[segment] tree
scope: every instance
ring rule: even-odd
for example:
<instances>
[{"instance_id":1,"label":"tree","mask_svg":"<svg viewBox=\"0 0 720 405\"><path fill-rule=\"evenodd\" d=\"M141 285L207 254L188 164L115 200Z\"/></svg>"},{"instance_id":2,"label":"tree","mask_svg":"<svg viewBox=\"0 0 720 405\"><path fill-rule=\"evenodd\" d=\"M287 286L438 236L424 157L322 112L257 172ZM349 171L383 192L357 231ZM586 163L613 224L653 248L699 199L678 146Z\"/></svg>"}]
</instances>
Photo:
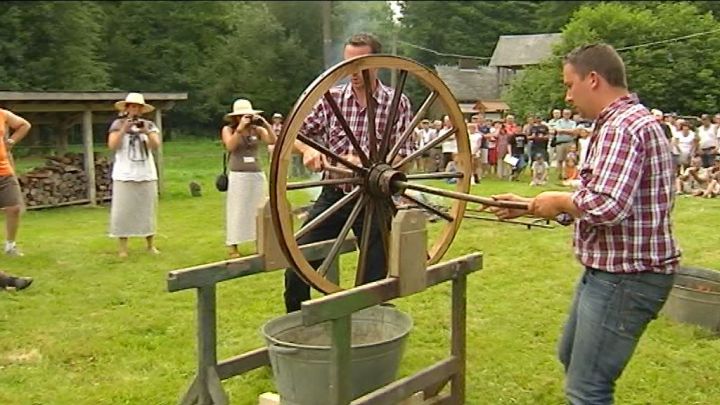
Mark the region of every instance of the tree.
<instances>
[{"instance_id":1,"label":"tree","mask_svg":"<svg viewBox=\"0 0 720 405\"><path fill-rule=\"evenodd\" d=\"M486 1L451 1L439 2L401 1L402 21L401 41L446 53L490 57L495 47L499 35L524 34L536 33L534 16L540 4L532 1L506 1L502 2ZM436 64L456 64L455 58L442 57L410 46L402 46L402 53L430 67Z\"/></svg>"},{"instance_id":2,"label":"tree","mask_svg":"<svg viewBox=\"0 0 720 405\"><path fill-rule=\"evenodd\" d=\"M122 1L102 4L108 16L105 27L107 44L105 57L111 67L112 83L114 88L126 91L188 92L189 100L178 104L169 112L169 122L189 130L198 128L198 123L206 118L200 114L203 101L198 97L199 93L215 77L202 77L201 67L219 57L218 53L225 38L232 35L230 19L236 18L241 20L246 17L230 14L231 5L226 2L195 1L181 2Z\"/></svg>"},{"instance_id":3,"label":"tree","mask_svg":"<svg viewBox=\"0 0 720 405\"><path fill-rule=\"evenodd\" d=\"M506 98L513 110L520 115L537 111L547 111L550 107L562 105L563 89L560 82L560 62L562 56L577 46L586 43L603 41L616 47L624 58L630 90L636 92L646 105L666 110L679 111L694 114L717 111L720 92L716 85L717 80L716 73L720 67L720 57L716 56L714 51L720 44L720 35L706 35L647 46L635 46L718 29L720 25L710 14L703 14L691 3L665 3L649 7L645 5L636 6L616 3L603 3L595 6L585 6L578 10L564 30L562 43L554 52L553 59L539 66L529 69L512 83Z\"/></svg>"},{"instance_id":4,"label":"tree","mask_svg":"<svg viewBox=\"0 0 720 405\"><path fill-rule=\"evenodd\" d=\"M19 2L7 2L3 4L0 40L4 62L0 74L5 88L21 90L76 90L107 89L109 80L107 64L102 61L100 52L103 14L101 9L91 2L38 2L20 5Z\"/></svg>"},{"instance_id":5,"label":"tree","mask_svg":"<svg viewBox=\"0 0 720 405\"><path fill-rule=\"evenodd\" d=\"M194 85L198 90L195 96L200 100L194 113L198 121L207 125L217 125L224 113L228 112L235 98L249 98L255 108L267 111L287 111L314 77L308 79L301 67L307 60L307 54L294 36L287 37L285 31L269 11L264 3L233 3L227 18L232 34L220 39L218 47L213 58L202 64Z\"/></svg>"}]
</instances>

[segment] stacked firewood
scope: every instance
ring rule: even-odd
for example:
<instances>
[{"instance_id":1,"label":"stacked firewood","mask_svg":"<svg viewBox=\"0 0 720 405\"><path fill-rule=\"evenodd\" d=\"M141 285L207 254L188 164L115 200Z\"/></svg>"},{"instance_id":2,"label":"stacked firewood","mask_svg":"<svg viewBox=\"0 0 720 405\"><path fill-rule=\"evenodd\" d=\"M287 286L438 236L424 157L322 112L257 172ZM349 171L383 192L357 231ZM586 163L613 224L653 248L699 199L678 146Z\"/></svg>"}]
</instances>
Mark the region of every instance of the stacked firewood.
<instances>
[{"instance_id":1,"label":"stacked firewood","mask_svg":"<svg viewBox=\"0 0 720 405\"><path fill-rule=\"evenodd\" d=\"M72 204L74 202L87 202L87 176L84 170L83 154L67 153L62 156L50 156L46 157L45 165L18 176L25 203L28 207L39 206L48 206ZM111 195L110 164L107 158L95 156L96 186L98 200L108 199Z\"/></svg>"}]
</instances>

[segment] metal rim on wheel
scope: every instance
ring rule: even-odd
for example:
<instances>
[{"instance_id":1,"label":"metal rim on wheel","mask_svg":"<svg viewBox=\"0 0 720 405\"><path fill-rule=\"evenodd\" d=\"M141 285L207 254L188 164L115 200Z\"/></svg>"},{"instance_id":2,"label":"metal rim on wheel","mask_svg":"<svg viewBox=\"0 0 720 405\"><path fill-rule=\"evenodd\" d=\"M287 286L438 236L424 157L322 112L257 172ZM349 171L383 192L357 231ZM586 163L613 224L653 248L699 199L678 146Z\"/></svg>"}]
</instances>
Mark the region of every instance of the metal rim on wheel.
<instances>
[{"instance_id":1,"label":"metal rim on wheel","mask_svg":"<svg viewBox=\"0 0 720 405\"><path fill-rule=\"evenodd\" d=\"M361 163L356 165L338 160L355 176L344 183L355 186L354 190L341 199L342 206L354 203L351 219L357 218L364 207L375 206L384 208L364 209L365 222L372 221L368 213L377 211L386 223L390 218L392 195L403 195L408 198L404 191L411 189L452 198L461 193L467 195L470 189L472 162L466 124L456 99L442 80L430 69L410 59L389 55L366 55L344 61L331 68L318 78L305 90L288 115L288 119L278 139L272 156L270 176L270 196L271 216L281 249L291 265L302 279L318 290L328 294L344 289L324 277L323 270L327 270L327 263L316 270L304 256L296 240L297 234L289 214L293 209L286 196L288 190L320 185L341 184L339 180L327 180L316 182L288 183L290 165L294 142L298 139L297 133L317 102L330 94L330 90L344 78L361 71L368 84L367 69L393 69L399 72L399 77L393 94L402 94L407 76L411 74L431 92L414 113L414 117L406 132L399 136L395 146L378 139L376 152L361 157ZM399 171L400 167L421 157L423 151L419 150L397 162L392 163L399 147L408 138L436 99L452 123L453 129L423 148L428 150L451 136L455 137L457 144L457 173L406 174ZM440 216L445 223L435 240L430 240L427 255L429 265L438 262L448 250L461 224L466 205L465 200L455 198L448 212L441 212L419 201L415 201L419 206ZM447 190L416 184L418 180L451 178L457 178L454 193ZM368 246L367 241L359 240L358 281L366 255L362 248ZM336 241L330 253L336 255L344 236ZM348 220L340 235L347 235L352 221ZM393 99L390 117L397 111L397 101ZM375 115L368 106L368 118ZM310 145L326 154L319 145ZM306 143L313 141L300 138ZM394 126L391 121L387 126Z\"/></svg>"}]
</instances>

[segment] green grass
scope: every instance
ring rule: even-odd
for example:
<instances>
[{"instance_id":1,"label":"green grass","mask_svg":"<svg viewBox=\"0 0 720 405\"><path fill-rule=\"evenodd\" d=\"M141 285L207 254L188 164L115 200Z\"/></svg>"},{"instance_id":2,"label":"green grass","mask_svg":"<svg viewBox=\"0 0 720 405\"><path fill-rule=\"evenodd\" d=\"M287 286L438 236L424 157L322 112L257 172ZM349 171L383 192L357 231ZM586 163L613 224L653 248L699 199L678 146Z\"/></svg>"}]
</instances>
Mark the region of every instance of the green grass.
<instances>
[{"instance_id":1,"label":"green grass","mask_svg":"<svg viewBox=\"0 0 720 405\"><path fill-rule=\"evenodd\" d=\"M25 213L18 239L27 256L14 259L3 258L2 268L12 273L34 276L36 284L21 293L0 293L0 404L175 404L195 374L195 292L167 293L164 281L169 270L225 259L223 195L214 189L214 179L220 169L221 150L216 141L169 143L165 145L166 192L161 199L157 240L163 254L155 258L144 253L141 240L131 240L130 257L123 261L116 258L116 241L107 237L109 207L70 207ZM446 258L478 251L484 252L484 269L470 276L468 296L468 404L562 404L562 370L555 356L556 344L580 268L571 251L571 228L539 229L467 219ZM697 328L674 323L663 317L651 324L617 388L618 404L720 404L720 340ZM267 320L283 315L281 271L218 284L218 357L224 359L263 345L259 329ZM401 369L403 377L449 354L450 285L446 283L414 296L395 301L414 318L415 327L410 336ZM679 199L674 215L677 237L684 252L684 264L720 269L718 238L720 200ZM262 369L223 382L233 404L255 404L260 393L274 390L270 370ZM508 190L529 196L542 190L525 184L486 180L472 189L483 196ZM186 184L193 179L203 185L203 198L190 198ZM39 161L25 160L17 163L26 169Z\"/></svg>"}]
</instances>

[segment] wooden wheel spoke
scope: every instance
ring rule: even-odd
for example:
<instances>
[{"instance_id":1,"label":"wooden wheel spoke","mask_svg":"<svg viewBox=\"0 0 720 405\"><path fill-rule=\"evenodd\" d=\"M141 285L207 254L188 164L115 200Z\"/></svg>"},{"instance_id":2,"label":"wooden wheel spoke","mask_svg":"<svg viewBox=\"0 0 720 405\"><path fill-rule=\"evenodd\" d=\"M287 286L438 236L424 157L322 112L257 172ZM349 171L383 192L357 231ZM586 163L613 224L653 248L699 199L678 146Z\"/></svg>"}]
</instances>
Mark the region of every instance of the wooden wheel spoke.
<instances>
[{"instance_id":1,"label":"wooden wheel spoke","mask_svg":"<svg viewBox=\"0 0 720 405\"><path fill-rule=\"evenodd\" d=\"M461 172L438 172L434 173L425 173L409 174L405 176L409 180L423 180L442 179L463 178L464 174Z\"/></svg>"},{"instance_id":2,"label":"wooden wheel spoke","mask_svg":"<svg viewBox=\"0 0 720 405\"><path fill-rule=\"evenodd\" d=\"M374 163L378 161L377 138L376 130L375 113L376 111L375 100L372 93L372 84L370 80L370 72L366 69L362 71L362 72L366 101L366 108L369 150L370 160Z\"/></svg>"},{"instance_id":3,"label":"wooden wheel spoke","mask_svg":"<svg viewBox=\"0 0 720 405\"><path fill-rule=\"evenodd\" d=\"M403 192L404 197L412 201L419 206L450 222L451 222L455 219L453 217L445 212L440 210L441 209L436 208L431 205L413 197Z\"/></svg>"},{"instance_id":4,"label":"wooden wheel spoke","mask_svg":"<svg viewBox=\"0 0 720 405\"><path fill-rule=\"evenodd\" d=\"M358 266L356 276L355 285L358 286L362 284L368 260L369 246L371 238L371 227L373 226L374 208L374 202L370 199L365 208L363 220L363 231L361 239L359 243Z\"/></svg>"},{"instance_id":5,"label":"wooden wheel spoke","mask_svg":"<svg viewBox=\"0 0 720 405\"><path fill-rule=\"evenodd\" d=\"M338 162L353 170L353 171L362 173L367 170L350 162L337 154L333 152L328 148L322 145L316 141L302 134L298 134L297 137L299 139L304 143L322 153L326 156L337 161Z\"/></svg>"},{"instance_id":6,"label":"wooden wheel spoke","mask_svg":"<svg viewBox=\"0 0 720 405\"><path fill-rule=\"evenodd\" d=\"M327 209L306 224L294 234L295 239L297 240L309 232L346 205L351 201L355 199L359 196L361 189L357 188L344 196L333 204Z\"/></svg>"},{"instance_id":7,"label":"wooden wheel spoke","mask_svg":"<svg viewBox=\"0 0 720 405\"><path fill-rule=\"evenodd\" d=\"M394 160L405 142L406 142L408 138L414 131L417 126L426 114L427 111L437 98L439 94L435 91L432 91L423 102L411 122L405 130L405 132L400 136L388 155L385 161L389 164Z\"/></svg>"},{"instance_id":8,"label":"wooden wheel spoke","mask_svg":"<svg viewBox=\"0 0 720 405\"><path fill-rule=\"evenodd\" d=\"M396 86L394 90L394 95L389 109L387 121L385 126L380 148L380 159L384 161L388 152L388 149L393 132L398 116L399 104L401 100L408 73L406 70L401 70Z\"/></svg>"},{"instance_id":9,"label":"wooden wheel spoke","mask_svg":"<svg viewBox=\"0 0 720 405\"><path fill-rule=\"evenodd\" d=\"M528 210L528 203L520 202L495 200L491 198L472 195L418 184L399 181L395 181L396 187L411 189L436 195L481 204L487 206L501 207L506 208Z\"/></svg>"},{"instance_id":10,"label":"wooden wheel spoke","mask_svg":"<svg viewBox=\"0 0 720 405\"><path fill-rule=\"evenodd\" d=\"M389 244L391 225L392 218L392 214L388 205L386 201L381 201L376 204L377 209L378 223L380 228L379 230L382 241L383 248L385 253L386 263L389 257Z\"/></svg>"},{"instance_id":11,"label":"wooden wheel spoke","mask_svg":"<svg viewBox=\"0 0 720 405\"><path fill-rule=\"evenodd\" d=\"M324 97L330 106L339 123L360 159L365 167L369 167L371 165L367 155L366 155L353 132L350 128L348 123L339 107L329 91L325 93Z\"/></svg>"},{"instance_id":12,"label":"wooden wheel spoke","mask_svg":"<svg viewBox=\"0 0 720 405\"><path fill-rule=\"evenodd\" d=\"M439 136L421 148L410 155L406 157L399 162L392 166L396 169L415 159L422 156L426 152L438 145L457 132L457 128L452 128L452 129Z\"/></svg>"},{"instance_id":13,"label":"wooden wheel spoke","mask_svg":"<svg viewBox=\"0 0 720 405\"><path fill-rule=\"evenodd\" d=\"M340 231L327 256L324 258L322 263L318 269L318 273L325 277L329 269L339 253L341 245L343 244L348 234L367 201L368 197L364 194L357 202L349 215L347 220Z\"/></svg>"},{"instance_id":14,"label":"wooden wheel spoke","mask_svg":"<svg viewBox=\"0 0 720 405\"><path fill-rule=\"evenodd\" d=\"M420 174L389 184L391 190L405 190L425 206L406 198L403 203L444 218L438 231L431 234L425 257L429 265L437 263L448 250L463 221L467 201L495 203L490 198L463 198L470 191L469 166L471 159L467 134L461 110L449 88L431 69L406 58L389 55L365 55L340 62L322 74L307 87L290 111L271 162L270 179L270 207L273 226L279 240L279 246L290 267L310 286L326 294L335 293L344 290L338 280L328 276L340 258L353 249L358 249L356 284L366 282L375 257L389 254L393 214L397 207L389 196L375 196L375 190L383 194L388 185L370 177L376 165L382 163L398 169L453 136L457 137L459 174ZM312 218L297 227L292 218L293 207L288 194L293 190L314 190L310 187L331 187L336 185L355 188L348 194L342 196L322 212L312 211ZM322 157L326 172L330 174L323 182L306 179L291 183L288 178L290 157L295 142L302 142ZM365 88L358 96L365 99L366 107L361 113L366 115L359 123L363 128L361 133L349 116L343 116L343 104L330 94L340 79L352 75L362 79ZM421 149L409 145L415 129L436 102L440 104L450 119L452 132L439 134L438 138ZM336 150L317 137L305 135L306 118L314 113L319 99L325 106L326 125L332 125L349 139L341 139L355 156L346 156L344 151ZM393 107L383 115L383 125L377 125L379 110L373 90L377 82L374 71L391 69L401 80L392 86L395 92L385 107ZM299 244L315 231L330 224L340 212L348 220L337 224L338 239L323 242L324 261L316 262L318 250L309 254ZM428 92L413 117L405 117L403 90L409 86L412 75ZM425 189L423 180L458 177L452 192L446 192L444 187ZM417 196L411 189L425 191L428 196L440 195L444 198L455 198L447 210L428 200ZM349 232L361 222L368 231L358 236L356 243L347 239ZM373 176L386 169L381 165Z\"/></svg>"},{"instance_id":15,"label":"wooden wheel spoke","mask_svg":"<svg viewBox=\"0 0 720 405\"><path fill-rule=\"evenodd\" d=\"M312 181L298 182L288 183L286 187L288 190L294 190L333 185L356 184L361 184L362 179L357 177L353 177L351 178L327 179Z\"/></svg>"}]
</instances>

